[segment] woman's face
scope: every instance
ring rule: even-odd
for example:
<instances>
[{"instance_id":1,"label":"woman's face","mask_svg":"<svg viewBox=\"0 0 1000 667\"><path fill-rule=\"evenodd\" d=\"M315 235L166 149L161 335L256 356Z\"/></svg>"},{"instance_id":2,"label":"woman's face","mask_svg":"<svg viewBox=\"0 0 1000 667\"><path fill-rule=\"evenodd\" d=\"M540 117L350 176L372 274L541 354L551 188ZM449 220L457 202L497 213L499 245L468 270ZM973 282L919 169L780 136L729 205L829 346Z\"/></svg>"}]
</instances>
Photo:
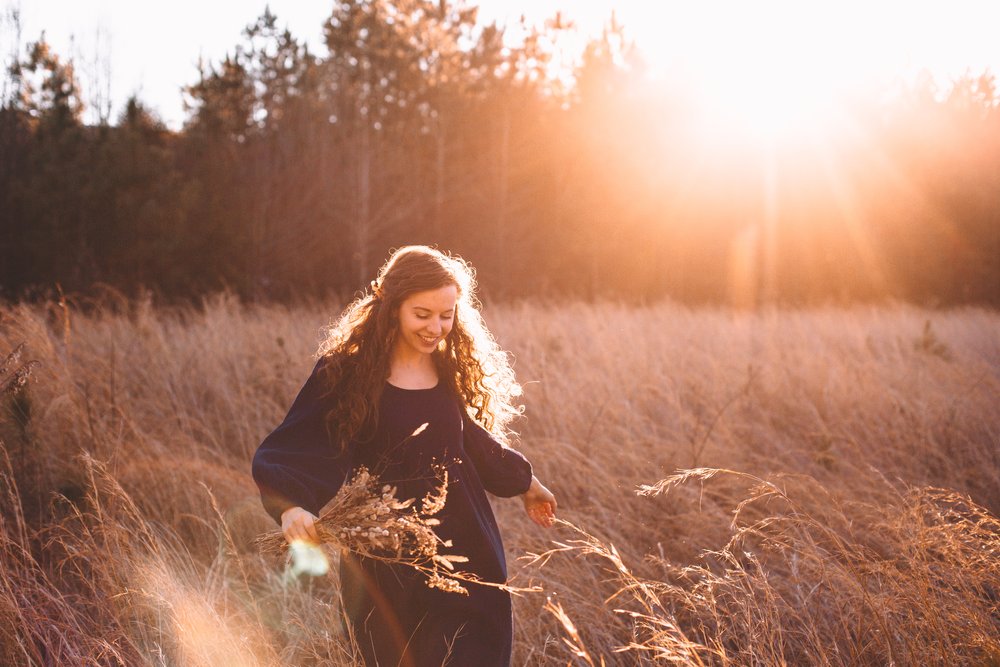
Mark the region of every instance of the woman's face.
<instances>
[{"instance_id":1,"label":"woman's face","mask_svg":"<svg viewBox=\"0 0 1000 667\"><path fill-rule=\"evenodd\" d=\"M410 294L400 305L398 316L399 329L396 347L405 346L400 351L411 353L430 354L449 333L453 326L458 293L456 286L451 285L439 288Z\"/></svg>"}]
</instances>

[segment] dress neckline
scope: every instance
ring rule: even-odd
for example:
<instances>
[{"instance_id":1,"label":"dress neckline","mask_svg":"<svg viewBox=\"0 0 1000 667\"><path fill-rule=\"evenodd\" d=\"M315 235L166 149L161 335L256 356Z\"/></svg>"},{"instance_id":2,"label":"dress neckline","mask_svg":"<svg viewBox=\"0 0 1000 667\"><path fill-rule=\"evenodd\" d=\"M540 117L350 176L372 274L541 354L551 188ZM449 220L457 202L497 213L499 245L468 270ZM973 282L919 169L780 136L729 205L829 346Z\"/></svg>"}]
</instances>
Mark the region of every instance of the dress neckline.
<instances>
[{"instance_id":1,"label":"dress neckline","mask_svg":"<svg viewBox=\"0 0 1000 667\"><path fill-rule=\"evenodd\" d=\"M434 386L426 388L418 388L414 389L401 387L391 383L387 379L385 383L386 386L399 391L408 392L416 392L431 391L437 389L441 385L440 378Z\"/></svg>"}]
</instances>

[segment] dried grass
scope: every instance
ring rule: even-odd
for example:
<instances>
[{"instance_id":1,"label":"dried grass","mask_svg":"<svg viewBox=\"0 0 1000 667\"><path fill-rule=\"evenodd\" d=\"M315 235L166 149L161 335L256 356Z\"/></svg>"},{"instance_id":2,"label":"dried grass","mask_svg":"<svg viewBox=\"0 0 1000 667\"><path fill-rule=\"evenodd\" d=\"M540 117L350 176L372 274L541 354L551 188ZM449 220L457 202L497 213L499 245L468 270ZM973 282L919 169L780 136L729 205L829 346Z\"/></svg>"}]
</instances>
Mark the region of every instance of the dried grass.
<instances>
[{"instance_id":1,"label":"dried grass","mask_svg":"<svg viewBox=\"0 0 1000 667\"><path fill-rule=\"evenodd\" d=\"M606 602L616 602L613 611L631 619L633 639L612 651L632 655L636 663L655 662L690 665L799 664L850 664L991 665L1000 659L1000 520L963 494L936 488L911 488L902 493L885 484L881 503L855 503L837 497L808 476L780 476L770 481L728 469L686 470L638 491L642 495L660 495L685 484L725 475L750 483L746 496L733 508L732 537L719 549L706 552L700 564L681 564L660 558L652 559L660 573L653 579L635 575L625 563L615 547L564 521L578 537L529 558L533 566L570 554L600 561L619 586ZM572 653L593 664L564 610L547 607L566 629Z\"/></svg>"},{"instance_id":2,"label":"dried grass","mask_svg":"<svg viewBox=\"0 0 1000 667\"><path fill-rule=\"evenodd\" d=\"M435 490L429 493L417 504L415 498L401 500L396 498L397 488L383 484L362 466L321 512L315 524L320 543L329 550L345 550L362 557L393 565L412 568L425 575L428 587L467 596L468 592L461 581L492 585L468 573L456 571L455 564L468 562L468 558L459 554L441 553L440 548L451 548L453 544L438 537L433 528L441 522L434 516L444 508L447 496L448 472L444 467L439 468L439 482ZM272 531L257 538L256 543L262 553L273 555L289 554L289 546L281 531Z\"/></svg>"},{"instance_id":3,"label":"dried grass","mask_svg":"<svg viewBox=\"0 0 1000 667\"><path fill-rule=\"evenodd\" d=\"M977 309L937 312L902 306L745 313L660 304L638 309L612 304L523 304L500 306L485 313L499 341L514 354L527 405L520 446L559 498L562 523L548 533L528 522L516 501L495 504L509 554L548 556L509 563L514 580L544 587L545 594L516 596L515 664L919 665L998 664L997 514L1000 507L1000 314ZM158 310L147 301L114 303L114 308L12 305L0 312L0 354L19 350L3 367L0 493L0 664L237 664L346 666L357 662L350 638L342 634L335 578L290 579L254 546L254 537L274 527L261 507L248 471L253 448L281 417L307 371L321 329L337 305L245 306L222 294L193 309Z\"/></svg>"}]
</instances>

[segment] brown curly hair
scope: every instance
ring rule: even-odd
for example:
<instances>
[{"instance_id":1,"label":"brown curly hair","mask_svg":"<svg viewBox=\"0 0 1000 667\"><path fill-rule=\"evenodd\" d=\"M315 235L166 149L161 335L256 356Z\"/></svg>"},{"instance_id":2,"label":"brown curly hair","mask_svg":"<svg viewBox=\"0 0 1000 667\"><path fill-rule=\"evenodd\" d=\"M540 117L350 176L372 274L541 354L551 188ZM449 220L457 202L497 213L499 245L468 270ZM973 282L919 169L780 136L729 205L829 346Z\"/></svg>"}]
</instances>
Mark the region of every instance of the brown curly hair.
<instances>
[{"instance_id":1,"label":"brown curly hair","mask_svg":"<svg viewBox=\"0 0 1000 667\"><path fill-rule=\"evenodd\" d=\"M328 427L333 443L343 450L354 438L362 440L378 420L378 401L389 375L392 352L398 331L399 306L412 294L454 285L458 291L453 328L432 354L441 382L445 382L469 414L503 444L507 444L510 436L509 424L522 410L513 401L521 392L506 354L497 344L481 317L481 305L476 296L474 270L466 261L429 247L416 245L403 247L395 251L381 268L369 291L354 300L329 329L318 350L332 406L327 416Z\"/></svg>"}]
</instances>

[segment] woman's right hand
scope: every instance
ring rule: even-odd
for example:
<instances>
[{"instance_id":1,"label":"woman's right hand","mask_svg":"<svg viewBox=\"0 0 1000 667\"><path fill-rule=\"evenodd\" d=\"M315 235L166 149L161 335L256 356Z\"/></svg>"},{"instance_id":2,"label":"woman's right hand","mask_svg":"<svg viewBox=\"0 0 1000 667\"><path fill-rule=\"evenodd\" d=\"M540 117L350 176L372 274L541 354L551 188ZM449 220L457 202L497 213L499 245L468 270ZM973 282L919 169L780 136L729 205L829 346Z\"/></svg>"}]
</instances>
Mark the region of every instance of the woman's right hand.
<instances>
[{"instance_id":1,"label":"woman's right hand","mask_svg":"<svg viewBox=\"0 0 1000 667\"><path fill-rule=\"evenodd\" d=\"M319 544L320 540L315 524L317 517L301 507L295 506L284 511L281 516L281 528L286 540L290 545L294 540L300 540L308 543Z\"/></svg>"},{"instance_id":2,"label":"woman's right hand","mask_svg":"<svg viewBox=\"0 0 1000 667\"><path fill-rule=\"evenodd\" d=\"M547 528L552 526L555 520L555 511L557 506L556 497L533 475L529 488L521 497L529 517L538 525Z\"/></svg>"}]
</instances>

